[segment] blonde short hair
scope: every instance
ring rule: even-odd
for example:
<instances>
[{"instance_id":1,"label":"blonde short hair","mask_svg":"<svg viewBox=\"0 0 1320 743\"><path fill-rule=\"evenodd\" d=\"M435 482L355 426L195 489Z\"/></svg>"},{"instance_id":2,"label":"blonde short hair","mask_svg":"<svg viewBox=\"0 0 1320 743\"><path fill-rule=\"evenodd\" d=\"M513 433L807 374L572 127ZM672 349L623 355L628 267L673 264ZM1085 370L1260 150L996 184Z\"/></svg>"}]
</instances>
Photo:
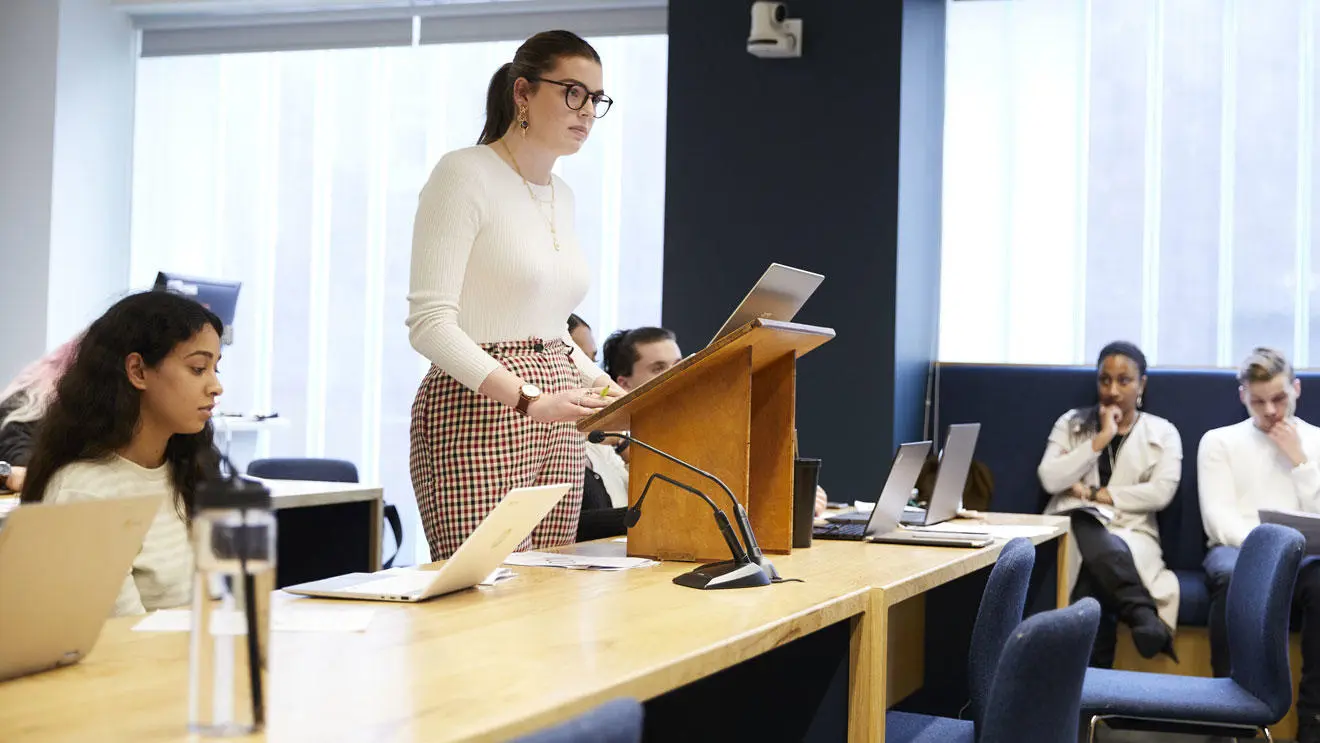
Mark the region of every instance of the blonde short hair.
<instances>
[{"instance_id":1,"label":"blonde short hair","mask_svg":"<svg viewBox=\"0 0 1320 743\"><path fill-rule=\"evenodd\" d=\"M1293 367L1282 353L1272 348L1264 347L1256 347L1240 366L1237 377L1240 383L1244 385L1253 382L1267 382L1282 374L1286 376L1289 382L1295 379Z\"/></svg>"}]
</instances>

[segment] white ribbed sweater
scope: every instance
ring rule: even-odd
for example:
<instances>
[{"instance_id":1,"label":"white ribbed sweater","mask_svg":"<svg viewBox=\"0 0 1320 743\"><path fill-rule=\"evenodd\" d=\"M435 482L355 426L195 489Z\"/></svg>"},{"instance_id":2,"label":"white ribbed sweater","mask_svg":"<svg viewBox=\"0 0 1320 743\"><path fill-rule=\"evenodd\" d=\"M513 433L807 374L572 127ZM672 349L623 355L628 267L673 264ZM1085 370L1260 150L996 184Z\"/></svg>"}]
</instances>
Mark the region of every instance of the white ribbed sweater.
<instances>
[{"instance_id":1,"label":"white ribbed sweater","mask_svg":"<svg viewBox=\"0 0 1320 743\"><path fill-rule=\"evenodd\" d=\"M568 342L585 386L604 374L573 344L567 332L566 320L587 293L591 274L574 232L574 194L562 180L554 176L554 221L560 247L556 252L549 224L551 216L551 187L531 185L532 195L521 177L489 146L476 146L450 152L439 161L421 192L414 228L407 326L413 348L464 386L474 390L500 365L479 344L559 337Z\"/></svg>"}]
</instances>

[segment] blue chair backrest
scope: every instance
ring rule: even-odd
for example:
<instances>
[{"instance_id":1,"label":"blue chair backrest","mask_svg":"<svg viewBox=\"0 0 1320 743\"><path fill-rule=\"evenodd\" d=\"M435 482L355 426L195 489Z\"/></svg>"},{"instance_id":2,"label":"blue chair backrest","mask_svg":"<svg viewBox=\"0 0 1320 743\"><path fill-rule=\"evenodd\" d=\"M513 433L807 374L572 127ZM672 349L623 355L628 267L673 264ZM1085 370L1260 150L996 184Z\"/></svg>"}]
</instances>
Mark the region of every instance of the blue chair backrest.
<instances>
[{"instance_id":1,"label":"blue chair backrest","mask_svg":"<svg viewBox=\"0 0 1320 743\"><path fill-rule=\"evenodd\" d=\"M939 364L937 371L935 411L938 436L944 436L948 423L981 422L975 457L989 468L994 479L993 511L1039 514L1045 501L1035 472L1054 421L1066 411L1095 402L1095 371L1091 367L964 364ZM1176 497L1158 517L1166 564L1177 570L1200 570L1206 551L1206 539L1200 514L1196 472L1197 450L1201 438L1207 430L1239 422L1247 416L1236 393L1238 385L1233 370L1192 370L1159 368L1149 370L1144 409L1173 423L1180 434L1184 452L1182 477ZM1314 421L1309 410L1320 396L1303 395L1299 400L1299 416ZM1298 372L1304 387L1314 384L1320 389L1320 372Z\"/></svg>"},{"instance_id":2,"label":"blue chair backrest","mask_svg":"<svg viewBox=\"0 0 1320 743\"><path fill-rule=\"evenodd\" d=\"M1001 655L986 709L986 717L977 726L977 743L1074 743L1078 738L1081 692L1100 615L1100 606L1093 598L1085 598L1070 607L1039 613L1023 621L1011 635Z\"/></svg>"},{"instance_id":3,"label":"blue chair backrest","mask_svg":"<svg viewBox=\"0 0 1320 743\"><path fill-rule=\"evenodd\" d=\"M1305 549L1305 540L1297 530L1274 524L1262 524L1251 531L1242 545L1228 590L1226 625L1233 680L1268 706L1277 720L1282 718L1291 706L1292 690L1288 653L1291 602L1298 569Z\"/></svg>"},{"instance_id":4,"label":"blue chair backrest","mask_svg":"<svg viewBox=\"0 0 1320 743\"><path fill-rule=\"evenodd\" d=\"M354 483L359 482L357 469L353 463L347 461L335 459L301 458L274 458L253 460L248 466L247 473L252 476L270 479Z\"/></svg>"},{"instance_id":5,"label":"blue chair backrest","mask_svg":"<svg viewBox=\"0 0 1320 743\"><path fill-rule=\"evenodd\" d=\"M615 699L560 725L516 739L513 743L640 743L642 736L643 710L640 703L632 699Z\"/></svg>"},{"instance_id":6,"label":"blue chair backrest","mask_svg":"<svg viewBox=\"0 0 1320 743\"><path fill-rule=\"evenodd\" d=\"M1005 544L990 574L979 606L971 640L968 663L968 679L973 721L980 721L984 718L985 706L1002 651L1009 637L1021 622L1035 559L1035 547L1028 539L1015 538Z\"/></svg>"}]
</instances>

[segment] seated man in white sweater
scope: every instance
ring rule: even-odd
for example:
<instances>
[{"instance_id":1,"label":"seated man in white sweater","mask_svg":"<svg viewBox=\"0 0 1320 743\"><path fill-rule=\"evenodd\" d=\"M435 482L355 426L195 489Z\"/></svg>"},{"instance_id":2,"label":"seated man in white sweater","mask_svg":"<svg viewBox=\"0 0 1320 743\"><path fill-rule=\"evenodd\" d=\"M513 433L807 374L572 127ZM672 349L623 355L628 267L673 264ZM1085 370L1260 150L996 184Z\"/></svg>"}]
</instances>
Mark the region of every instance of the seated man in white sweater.
<instances>
[{"instance_id":1,"label":"seated man in white sweater","mask_svg":"<svg viewBox=\"0 0 1320 743\"><path fill-rule=\"evenodd\" d=\"M1198 449L1198 477L1201 512L1210 547L1204 562L1211 591L1210 631L1213 668L1216 676L1228 676L1230 668L1225 622L1225 600L1240 546L1250 530L1259 524L1258 508L1271 508L1320 512L1320 429L1294 416L1301 387L1288 360L1274 349L1256 348L1239 370L1240 396L1251 417L1241 423L1207 431ZM1301 618L1303 668L1297 704L1299 743L1320 743L1320 562L1305 561L1299 573L1293 598L1294 614Z\"/></svg>"}]
</instances>

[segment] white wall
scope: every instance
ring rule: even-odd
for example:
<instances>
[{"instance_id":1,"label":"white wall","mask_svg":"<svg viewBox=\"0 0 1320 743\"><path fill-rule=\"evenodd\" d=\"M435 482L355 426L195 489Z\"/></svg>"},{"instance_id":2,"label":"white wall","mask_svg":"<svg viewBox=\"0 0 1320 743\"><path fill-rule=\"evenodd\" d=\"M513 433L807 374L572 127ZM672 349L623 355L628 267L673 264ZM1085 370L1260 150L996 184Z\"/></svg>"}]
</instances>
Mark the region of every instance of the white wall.
<instances>
[{"instance_id":1,"label":"white wall","mask_svg":"<svg viewBox=\"0 0 1320 743\"><path fill-rule=\"evenodd\" d=\"M129 283L131 192L134 100L137 36L126 14L111 8L108 0L60 0L59 40L50 247L50 270L46 343L55 346L81 330L127 290Z\"/></svg>"},{"instance_id":2,"label":"white wall","mask_svg":"<svg viewBox=\"0 0 1320 743\"><path fill-rule=\"evenodd\" d=\"M59 4L50 0L5 0L0 3L0 164L0 274L0 387L29 360L40 355L46 346L46 322L55 112L56 69Z\"/></svg>"},{"instance_id":3,"label":"white wall","mask_svg":"<svg viewBox=\"0 0 1320 743\"><path fill-rule=\"evenodd\" d=\"M107 0L3 0L0 4L0 178L0 346L0 387L22 367L77 331L128 288L130 180L136 35L125 15Z\"/></svg>"}]
</instances>

